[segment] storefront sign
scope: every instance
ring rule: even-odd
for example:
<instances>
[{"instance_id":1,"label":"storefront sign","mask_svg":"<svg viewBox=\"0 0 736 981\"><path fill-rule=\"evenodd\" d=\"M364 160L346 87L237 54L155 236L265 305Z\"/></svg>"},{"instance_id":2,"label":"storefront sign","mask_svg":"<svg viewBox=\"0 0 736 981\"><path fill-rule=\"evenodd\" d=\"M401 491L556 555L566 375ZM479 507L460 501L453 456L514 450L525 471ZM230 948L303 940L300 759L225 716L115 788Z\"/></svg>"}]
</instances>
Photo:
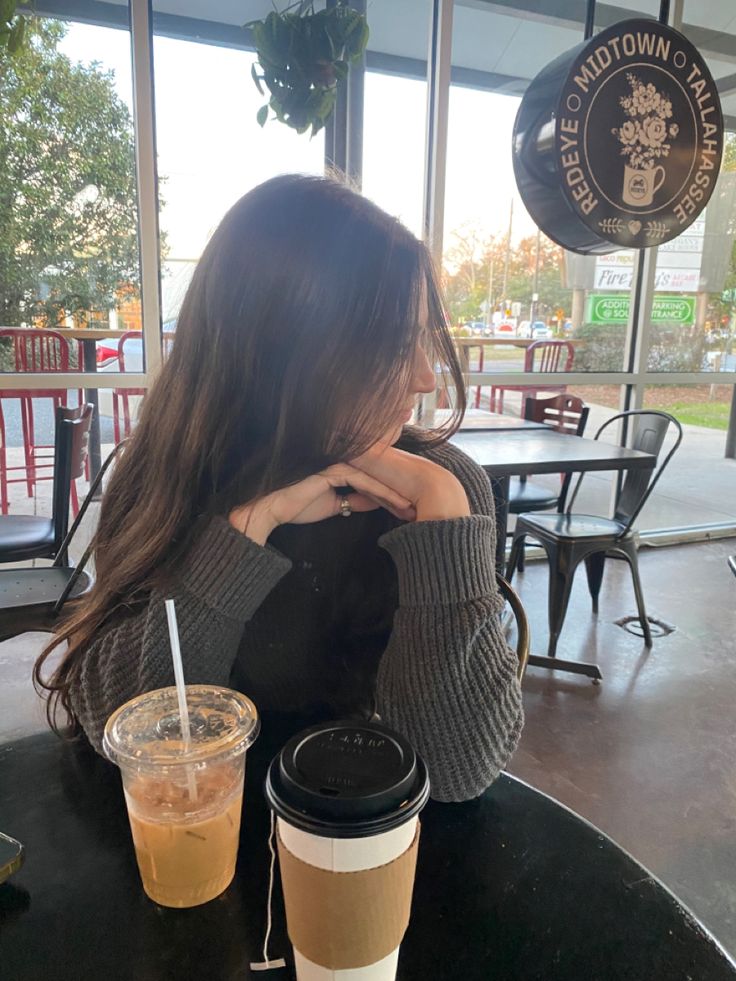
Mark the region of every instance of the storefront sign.
<instances>
[{"instance_id":1,"label":"storefront sign","mask_svg":"<svg viewBox=\"0 0 736 981\"><path fill-rule=\"evenodd\" d=\"M630 296L626 294L591 294L588 299L586 322L594 324L626 324L629 318ZM654 296L652 309L651 322L690 325L695 321L695 297L663 296Z\"/></svg>"},{"instance_id":2,"label":"storefront sign","mask_svg":"<svg viewBox=\"0 0 736 981\"><path fill-rule=\"evenodd\" d=\"M530 213L546 234L563 246L582 253L604 253L620 248L640 248L667 243L687 229L703 210L714 189L723 152L723 124L718 91L702 56L682 34L654 21L634 19L614 25L547 66L531 83L520 107L514 131L514 162L519 190Z\"/></svg>"}]
</instances>

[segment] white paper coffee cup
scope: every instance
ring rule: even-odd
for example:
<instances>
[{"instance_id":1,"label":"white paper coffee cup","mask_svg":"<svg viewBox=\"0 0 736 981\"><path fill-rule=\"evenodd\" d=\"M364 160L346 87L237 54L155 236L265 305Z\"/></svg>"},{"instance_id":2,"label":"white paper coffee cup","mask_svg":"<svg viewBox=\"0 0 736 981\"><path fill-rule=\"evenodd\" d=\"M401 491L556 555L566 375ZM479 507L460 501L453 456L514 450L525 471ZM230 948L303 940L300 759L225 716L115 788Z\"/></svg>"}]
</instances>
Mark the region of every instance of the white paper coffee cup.
<instances>
[{"instance_id":1,"label":"white paper coffee cup","mask_svg":"<svg viewBox=\"0 0 736 981\"><path fill-rule=\"evenodd\" d=\"M292 941L298 981L395 981L400 945L409 919L419 832L418 814L428 799L429 787L426 768L406 740L381 725L351 721L317 726L293 738L271 764L266 783L266 796L277 817L278 845L289 935Z\"/></svg>"},{"instance_id":2,"label":"white paper coffee cup","mask_svg":"<svg viewBox=\"0 0 736 981\"><path fill-rule=\"evenodd\" d=\"M278 834L281 842L293 855L312 866L335 872L354 872L385 865L395 860L411 847L417 835L418 817L413 817L403 825L383 834L367 838L350 839L328 838L313 835L295 828L280 818L277 821ZM334 969L315 964L294 947L295 964L298 981L395 981L400 946L398 946L386 956L370 965L354 968Z\"/></svg>"}]
</instances>

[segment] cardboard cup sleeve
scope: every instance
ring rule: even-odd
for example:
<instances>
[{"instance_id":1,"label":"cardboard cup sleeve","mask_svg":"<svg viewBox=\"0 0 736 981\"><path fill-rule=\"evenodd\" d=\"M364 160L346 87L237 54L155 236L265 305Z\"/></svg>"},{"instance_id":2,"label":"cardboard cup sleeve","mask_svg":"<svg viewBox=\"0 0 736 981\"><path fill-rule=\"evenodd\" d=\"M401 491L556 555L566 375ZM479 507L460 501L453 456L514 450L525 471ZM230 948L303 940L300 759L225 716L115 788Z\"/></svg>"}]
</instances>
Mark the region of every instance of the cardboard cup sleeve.
<instances>
[{"instance_id":1,"label":"cardboard cup sleeve","mask_svg":"<svg viewBox=\"0 0 736 981\"><path fill-rule=\"evenodd\" d=\"M353 872L335 872L318 868L299 859L289 851L278 835L278 850L289 937L294 947L313 963L334 970L358 968L374 964L390 954L401 943L409 922L419 837L419 823L410 847L388 864Z\"/></svg>"}]
</instances>

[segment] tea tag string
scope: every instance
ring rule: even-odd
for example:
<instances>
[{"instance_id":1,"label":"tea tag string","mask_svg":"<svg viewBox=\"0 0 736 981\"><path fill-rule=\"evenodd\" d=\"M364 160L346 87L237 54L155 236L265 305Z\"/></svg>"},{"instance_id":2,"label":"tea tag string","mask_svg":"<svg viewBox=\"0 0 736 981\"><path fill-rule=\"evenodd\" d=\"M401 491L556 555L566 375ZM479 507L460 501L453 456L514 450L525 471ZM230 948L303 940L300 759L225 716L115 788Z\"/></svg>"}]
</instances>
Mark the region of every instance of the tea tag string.
<instances>
[{"instance_id":1,"label":"tea tag string","mask_svg":"<svg viewBox=\"0 0 736 981\"><path fill-rule=\"evenodd\" d=\"M270 831L268 845L271 857L270 862L269 882L267 904L267 920L263 951L263 962L250 962L250 968L254 971L264 971L286 967L285 958L270 960L268 956L268 946L272 925L272 898L274 881L275 861L274 837L275 831L275 815L272 810Z\"/></svg>"}]
</instances>

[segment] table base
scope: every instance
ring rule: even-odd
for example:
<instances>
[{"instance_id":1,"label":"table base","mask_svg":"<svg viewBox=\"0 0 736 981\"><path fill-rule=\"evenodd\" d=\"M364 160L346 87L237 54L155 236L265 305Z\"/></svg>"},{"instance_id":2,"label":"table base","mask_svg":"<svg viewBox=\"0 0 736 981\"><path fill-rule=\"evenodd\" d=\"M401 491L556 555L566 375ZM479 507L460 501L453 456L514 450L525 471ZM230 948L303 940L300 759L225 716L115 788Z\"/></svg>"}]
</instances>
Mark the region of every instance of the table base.
<instances>
[{"instance_id":1,"label":"table base","mask_svg":"<svg viewBox=\"0 0 736 981\"><path fill-rule=\"evenodd\" d=\"M603 677L601 672L598 666L592 663L573 661L552 657L531 654L528 659L528 666L543 667L552 670L562 671L570 673L583 675L591 678L594 684L599 684Z\"/></svg>"}]
</instances>

